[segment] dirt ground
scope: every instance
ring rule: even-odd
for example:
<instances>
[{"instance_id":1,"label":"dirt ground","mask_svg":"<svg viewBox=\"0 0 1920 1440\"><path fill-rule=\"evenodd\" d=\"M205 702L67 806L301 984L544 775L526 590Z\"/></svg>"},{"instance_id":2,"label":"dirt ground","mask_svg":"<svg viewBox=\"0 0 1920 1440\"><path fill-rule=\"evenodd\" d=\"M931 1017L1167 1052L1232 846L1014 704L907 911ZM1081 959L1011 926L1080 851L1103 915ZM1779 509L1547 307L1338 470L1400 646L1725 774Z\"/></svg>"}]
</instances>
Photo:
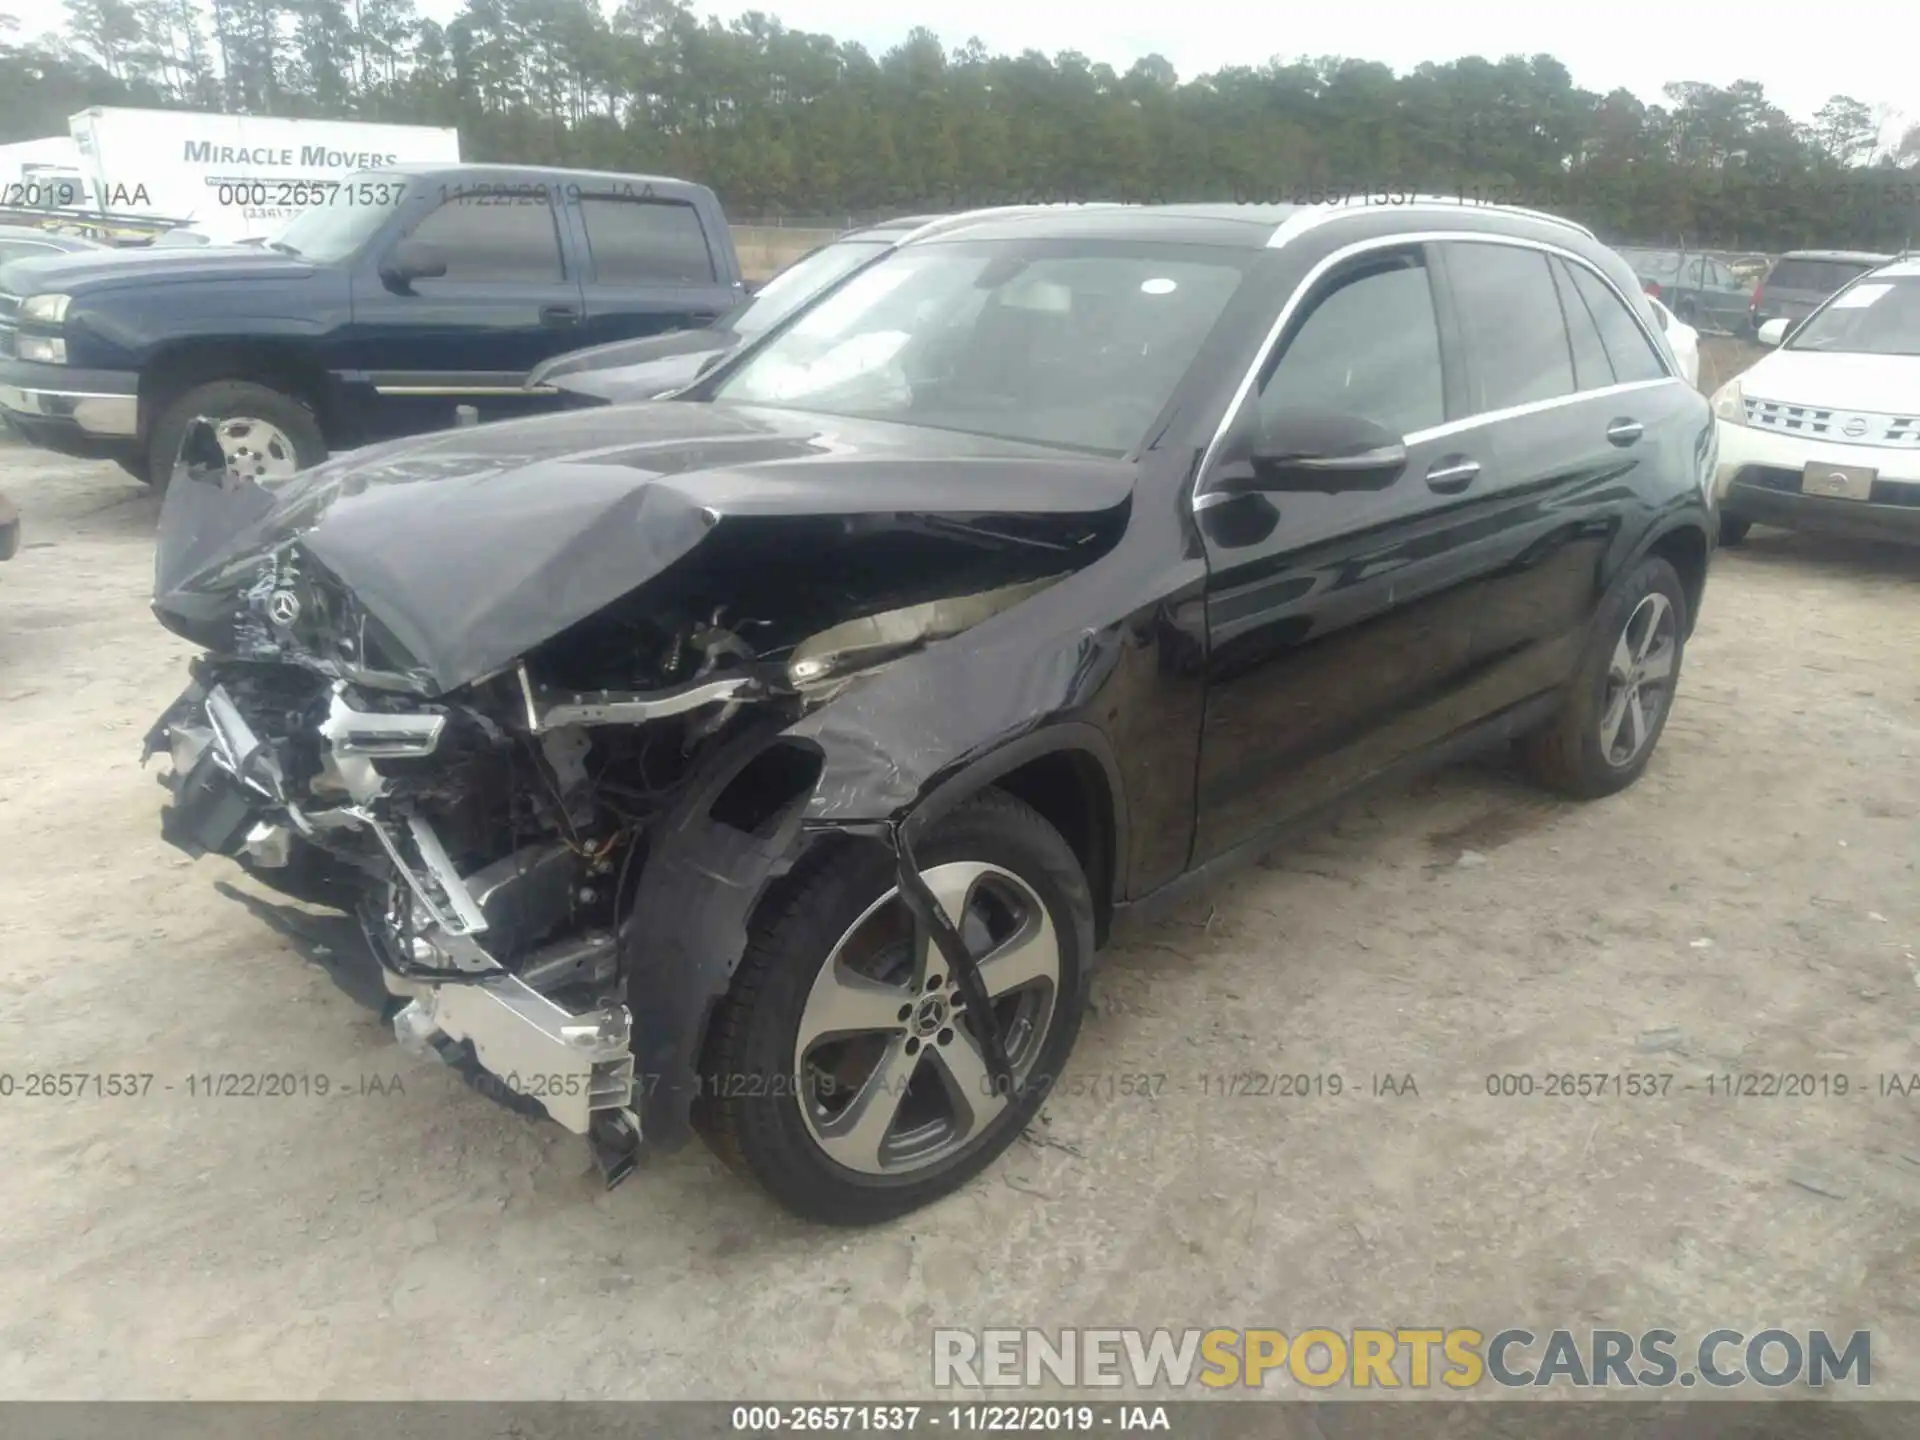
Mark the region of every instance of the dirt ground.
<instances>
[{"instance_id":1,"label":"dirt ground","mask_svg":"<svg viewBox=\"0 0 1920 1440\"><path fill-rule=\"evenodd\" d=\"M224 861L187 862L158 839L158 786L136 763L142 732L182 685L186 650L146 613L154 503L115 468L0 449L0 486L25 512L26 548L0 571L0 1072L16 1077L0 1125L0 1397L369 1398L888 1397L928 1392L932 1326L1393 1326L1872 1329L1875 1395L1920 1398L1920 1100L1880 1096L1875 1076L1914 1073L1920 946L1920 555L1761 531L1717 561L1670 725L1649 773L1626 795L1584 807L1543 800L1491 764L1455 770L1370 803L1106 956L1069 1080L1024 1143L962 1194L897 1225L851 1234L802 1227L691 1148L605 1193L573 1136L502 1110L433 1061L416 1061L266 918L220 892L254 895ZM1664 1098L1495 1098L1490 1073L1670 1072ZM1851 1077L1849 1097L1727 1099L1705 1091L1709 1074L1781 1071ZM209 1099L188 1089L206 1071L329 1077L334 1095ZM33 1072L153 1075L146 1095L25 1098ZM1221 1096L1217 1076L1340 1075L1341 1097ZM1418 1094L1373 1095L1373 1076L1412 1077Z\"/></svg>"}]
</instances>

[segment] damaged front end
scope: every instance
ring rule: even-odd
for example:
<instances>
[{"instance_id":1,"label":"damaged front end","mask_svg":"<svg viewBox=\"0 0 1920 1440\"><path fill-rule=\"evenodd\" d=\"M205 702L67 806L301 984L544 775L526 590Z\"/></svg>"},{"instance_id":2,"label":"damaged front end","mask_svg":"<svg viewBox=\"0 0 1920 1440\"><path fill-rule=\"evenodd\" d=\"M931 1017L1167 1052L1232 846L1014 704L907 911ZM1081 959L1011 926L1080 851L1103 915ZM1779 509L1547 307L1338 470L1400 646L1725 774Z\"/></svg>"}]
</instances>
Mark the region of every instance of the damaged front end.
<instances>
[{"instance_id":1,"label":"damaged front end","mask_svg":"<svg viewBox=\"0 0 1920 1440\"><path fill-rule=\"evenodd\" d=\"M819 834L802 822L823 757L788 727L900 658L1023 604L1111 546L1122 519L1113 501L1036 516L952 517L834 505L724 505L694 485L663 486L656 471L615 486L590 473L567 499L531 493L496 463L492 529L408 484L384 490L378 459L333 463L273 496L204 467L175 476L163 514L154 605L164 624L204 645L189 686L150 731L146 752L171 758L163 836L189 855L227 855L269 888L355 915L386 983L397 1037L484 1075L589 1141L609 1184L629 1173L645 1140L679 1140L697 1083L698 1030L738 961L752 904ZM474 474L478 465L421 464L419 448L379 452L405 480Z\"/></svg>"}]
</instances>

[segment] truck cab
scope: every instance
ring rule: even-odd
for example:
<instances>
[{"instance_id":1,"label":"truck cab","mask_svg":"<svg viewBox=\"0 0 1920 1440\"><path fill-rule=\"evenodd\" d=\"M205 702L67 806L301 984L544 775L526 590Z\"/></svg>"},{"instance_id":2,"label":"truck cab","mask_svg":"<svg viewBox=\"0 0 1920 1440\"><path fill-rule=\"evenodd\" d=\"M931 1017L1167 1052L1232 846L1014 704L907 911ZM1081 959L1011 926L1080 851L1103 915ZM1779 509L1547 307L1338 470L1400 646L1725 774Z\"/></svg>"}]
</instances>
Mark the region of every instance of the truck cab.
<instances>
[{"instance_id":1,"label":"truck cab","mask_svg":"<svg viewBox=\"0 0 1920 1440\"><path fill-rule=\"evenodd\" d=\"M192 422L210 420L230 468L243 477L268 481L316 463L333 451L452 425L457 406L472 406L484 421L553 409L560 397L527 381L536 365L569 349L703 325L732 308L746 292L719 200L704 186L667 178L505 165L403 165L352 174L265 243L63 256L0 265L0 410L29 441L62 453L113 459L141 479L164 485Z\"/></svg>"}]
</instances>

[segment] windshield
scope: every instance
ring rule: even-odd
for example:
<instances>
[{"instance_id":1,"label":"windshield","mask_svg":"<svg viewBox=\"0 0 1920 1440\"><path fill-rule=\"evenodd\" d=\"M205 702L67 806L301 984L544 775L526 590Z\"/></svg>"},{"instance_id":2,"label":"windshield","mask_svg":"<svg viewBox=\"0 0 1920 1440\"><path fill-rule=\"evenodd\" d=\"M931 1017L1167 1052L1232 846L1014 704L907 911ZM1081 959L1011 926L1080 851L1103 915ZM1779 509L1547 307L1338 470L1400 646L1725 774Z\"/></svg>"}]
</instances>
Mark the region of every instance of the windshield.
<instances>
[{"instance_id":1,"label":"windshield","mask_svg":"<svg viewBox=\"0 0 1920 1440\"><path fill-rule=\"evenodd\" d=\"M1786 348L1796 351L1911 356L1920 356L1920 274L1891 278L1866 278L1831 301L1828 306L1807 320Z\"/></svg>"},{"instance_id":2,"label":"windshield","mask_svg":"<svg viewBox=\"0 0 1920 1440\"><path fill-rule=\"evenodd\" d=\"M771 278L724 323L738 334L761 334L842 277L886 251L890 246L885 241L839 241L813 251Z\"/></svg>"},{"instance_id":3,"label":"windshield","mask_svg":"<svg viewBox=\"0 0 1920 1440\"><path fill-rule=\"evenodd\" d=\"M292 219L280 232L267 242L270 247L321 263L332 263L351 256L398 208L408 189L404 177L376 172L359 172L336 184L314 182L312 189L325 188L324 198Z\"/></svg>"},{"instance_id":4,"label":"windshield","mask_svg":"<svg viewBox=\"0 0 1920 1440\"><path fill-rule=\"evenodd\" d=\"M1236 290L1254 253L1206 247L1058 241L932 244L896 250L823 299L722 382L714 398L858 418L885 420L1121 455L1138 445L1171 396Z\"/></svg>"}]
</instances>

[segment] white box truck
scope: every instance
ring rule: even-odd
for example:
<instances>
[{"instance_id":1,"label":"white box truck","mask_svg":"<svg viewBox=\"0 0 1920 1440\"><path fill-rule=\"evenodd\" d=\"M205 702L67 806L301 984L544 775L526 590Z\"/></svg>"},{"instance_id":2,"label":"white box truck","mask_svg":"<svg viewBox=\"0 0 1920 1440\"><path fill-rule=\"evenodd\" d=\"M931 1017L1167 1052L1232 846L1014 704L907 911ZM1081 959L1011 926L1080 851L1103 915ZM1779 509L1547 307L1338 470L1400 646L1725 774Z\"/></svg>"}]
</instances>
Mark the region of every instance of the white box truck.
<instances>
[{"instance_id":1,"label":"white box truck","mask_svg":"<svg viewBox=\"0 0 1920 1440\"><path fill-rule=\"evenodd\" d=\"M85 208L147 224L171 223L204 235L217 244L271 236L302 210L327 201L332 188L355 171L413 162L456 163L460 160L458 134L453 128L94 106L70 117L70 134L86 189Z\"/></svg>"},{"instance_id":2,"label":"white box truck","mask_svg":"<svg viewBox=\"0 0 1920 1440\"><path fill-rule=\"evenodd\" d=\"M68 208L90 203L81 171L79 145L69 134L0 145L0 210L17 211Z\"/></svg>"}]
</instances>

